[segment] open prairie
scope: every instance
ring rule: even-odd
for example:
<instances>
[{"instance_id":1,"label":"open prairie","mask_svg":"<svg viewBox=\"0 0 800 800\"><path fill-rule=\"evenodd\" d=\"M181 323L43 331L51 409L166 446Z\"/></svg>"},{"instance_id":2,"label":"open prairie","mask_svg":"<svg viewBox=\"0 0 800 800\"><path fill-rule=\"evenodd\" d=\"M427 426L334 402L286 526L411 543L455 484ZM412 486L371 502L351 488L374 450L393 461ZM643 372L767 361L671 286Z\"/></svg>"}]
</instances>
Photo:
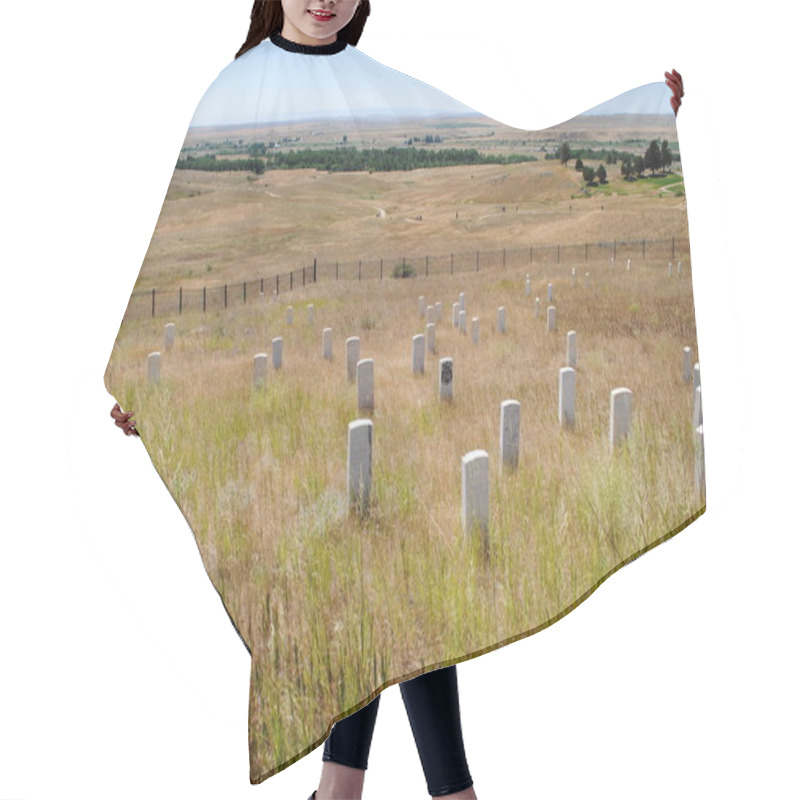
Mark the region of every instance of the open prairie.
<instances>
[{"instance_id":1,"label":"open prairie","mask_svg":"<svg viewBox=\"0 0 800 800\"><path fill-rule=\"evenodd\" d=\"M482 156L521 155L539 160L505 164L479 164L396 171L327 172L314 169L269 169L259 176L245 171L221 172L176 169L136 287L137 291L188 289L269 277L318 262L436 257L469 251L618 240L684 238L688 236L682 177L676 162L667 178L626 181L619 175L619 165L607 165L608 182L586 192L581 174L574 169L574 159L564 167L557 159L544 159L566 141L573 148L609 149L643 154L651 139L666 140L677 155L674 121L659 115L583 116L544 131L521 131L481 117L443 122L411 122L404 128L375 124L355 130L329 122L300 123L265 129L199 129L190 131L181 155L219 153L219 159L244 155L254 141L275 145L267 153L360 146L381 148L406 147L408 139L419 139L413 146L435 151L447 148L476 149ZM598 167L600 160L585 158L585 165ZM442 139L427 144L425 137Z\"/></svg>"}]
</instances>

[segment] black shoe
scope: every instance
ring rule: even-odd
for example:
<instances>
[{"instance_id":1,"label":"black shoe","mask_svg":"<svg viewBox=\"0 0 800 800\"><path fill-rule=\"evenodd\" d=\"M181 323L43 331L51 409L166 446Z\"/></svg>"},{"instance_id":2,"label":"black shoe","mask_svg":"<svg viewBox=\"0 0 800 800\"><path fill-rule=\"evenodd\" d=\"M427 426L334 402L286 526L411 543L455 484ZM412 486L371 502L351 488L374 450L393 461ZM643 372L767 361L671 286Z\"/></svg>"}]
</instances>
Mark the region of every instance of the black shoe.
<instances>
[{"instance_id":1,"label":"black shoe","mask_svg":"<svg viewBox=\"0 0 800 800\"><path fill-rule=\"evenodd\" d=\"M309 798L308 800L315 800L316 793L316 789Z\"/></svg>"}]
</instances>

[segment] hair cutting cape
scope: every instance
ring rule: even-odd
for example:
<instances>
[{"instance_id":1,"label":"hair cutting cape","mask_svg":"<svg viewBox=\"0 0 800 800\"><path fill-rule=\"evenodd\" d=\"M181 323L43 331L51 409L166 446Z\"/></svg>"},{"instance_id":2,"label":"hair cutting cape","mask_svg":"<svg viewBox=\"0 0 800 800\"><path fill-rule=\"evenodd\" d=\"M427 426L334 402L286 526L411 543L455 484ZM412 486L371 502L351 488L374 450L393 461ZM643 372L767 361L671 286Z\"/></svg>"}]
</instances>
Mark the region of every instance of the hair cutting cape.
<instances>
[{"instance_id":1,"label":"hair cutting cape","mask_svg":"<svg viewBox=\"0 0 800 800\"><path fill-rule=\"evenodd\" d=\"M192 120L106 371L106 386L124 408L135 412L142 441L194 534L206 569L252 659L249 728L251 782L261 782L322 744L334 722L360 709L390 684L482 654L537 632L572 610L616 570L682 529L705 510L700 388L684 186L669 89L661 82L634 89L558 126L533 132L504 125L342 43L305 48L274 35L227 66L206 92Z\"/></svg>"}]
</instances>

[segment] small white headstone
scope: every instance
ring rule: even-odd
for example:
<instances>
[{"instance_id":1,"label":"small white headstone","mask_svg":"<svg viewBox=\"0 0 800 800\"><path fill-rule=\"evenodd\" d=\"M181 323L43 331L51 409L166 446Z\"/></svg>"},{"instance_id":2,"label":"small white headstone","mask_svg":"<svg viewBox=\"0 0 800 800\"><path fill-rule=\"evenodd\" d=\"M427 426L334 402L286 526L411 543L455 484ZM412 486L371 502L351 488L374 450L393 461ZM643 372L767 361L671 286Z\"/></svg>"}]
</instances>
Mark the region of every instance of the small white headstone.
<instances>
[{"instance_id":1,"label":"small white headstone","mask_svg":"<svg viewBox=\"0 0 800 800\"><path fill-rule=\"evenodd\" d=\"M428 305L426 309L426 324L429 323L435 322L435 305Z\"/></svg>"},{"instance_id":2,"label":"small white headstone","mask_svg":"<svg viewBox=\"0 0 800 800\"><path fill-rule=\"evenodd\" d=\"M322 340L322 358L328 360L332 360L332 343L333 339L332 334L332 328L328 327L323 329Z\"/></svg>"},{"instance_id":3,"label":"small white headstone","mask_svg":"<svg viewBox=\"0 0 800 800\"><path fill-rule=\"evenodd\" d=\"M420 317L424 317L425 315L427 305L426 300L424 296L418 296L418 312Z\"/></svg>"},{"instance_id":4,"label":"small white headstone","mask_svg":"<svg viewBox=\"0 0 800 800\"><path fill-rule=\"evenodd\" d=\"M453 401L453 358L442 358L439 362L439 390L440 400Z\"/></svg>"},{"instance_id":5,"label":"small white headstone","mask_svg":"<svg viewBox=\"0 0 800 800\"><path fill-rule=\"evenodd\" d=\"M573 267L571 271L571 288L575 288L576 286L576 269Z\"/></svg>"},{"instance_id":6,"label":"small white headstone","mask_svg":"<svg viewBox=\"0 0 800 800\"><path fill-rule=\"evenodd\" d=\"M695 363L693 373L693 391L697 389L701 385L700 380L700 370L699 363Z\"/></svg>"},{"instance_id":7,"label":"small white headstone","mask_svg":"<svg viewBox=\"0 0 800 800\"><path fill-rule=\"evenodd\" d=\"M506 322L505 307L502 306L498 308L498 330L501 334L506 332Z\"/></svg>"},{"instance_id":8,"label":"small white headstone","mask_svg":"<svg viewBox=\"0 0 800 800\"><path fill-rule=\"evenodd\" d=\"M369 420L358 420L348 424L347 487L350 508L363 515L368 514L371 487L372 469L372 439L373 423Z\"/></svg>"},{"instance_id":9,"label":"small white headstone","mask_svg":"<svg viewBox=\"0 0 800 800\"><path fill-rule=\"evenodd\" d=\"M539 319L541 315L541 306L540 301L538 297L536 297L534 303L534 315L536 319Z\"/></svg>"},{"instance_id":10,"label":"small white headstone","mask_svg":"<svg viewBox=\"0 0 800 800\"><path fill-rule=\"evenodd\" d=\"M465 293L461 292L459 296L459 310L461 311L465 311L466 307L465 303L466 303Z\"/></svg>"},{"instance_id":11,"label":"small white headstone","mask_svg":"<svg viewBox=\"0 0 800 800\"><path fill-rule=\"evenodd\" d=\"M554 332L556 329L556 310L554 306L549 306L547 310L547 328L548 332Z\"/></svg>"},{"instance_id":12,"label":"small white headstone","mask_svg":"<svg viewBox=\"0 0 800 800\"><path fill-rule=\"evenodd\" d=\"M692 379L693 366L692 359L692 351L690 347L686 346L683 350L683 378L684 382L689 383Z\"/></svg>"},{"instance_id":13,"label":"small white headstone","mask_svg":"<svg viewBox=\"0 0 800 800\"><path fill-rule=\"evenodd\" d=\"M360 337L349 337L346 341L347 367L347 376L348 382L353 383L356 379L357 362L360 356Z\"/></svg>"},{"instance_id":14,"label":"small white headstone","mask_svg":"<svg viewBox=\"0 0 800 800\"><path fill-rule=\"evenodd\" d=\"M453 323L454 328L459 326L459 319L460 307L458 302L454 302L452 307Z\"/></svg>"},{"instance_id":15,"label":"small white headstone","mask_svg":"<svg viewBox=\"0 0 800 800\"><path fill-rule=\"evenodd\" d=\"M625 387L612 390L610 397L610 417L609 440L612 447L618 444L629 435L632 420L633 392Z\"/></svg>"},{"instance_id":16,"label":"small white headstone","mask_svg":"<svg viewBox=\"0 0 800 800\"><path fill-rule=\"evenodd\" d=\"M629 258L627 259L626 270L628 272L630 272L631 266L631 259Z\"/></svg>"},{"instance_id":17,"label":"small white headstone","mask_svg":"<svg viewBox=\"0 0 800 800\"><path fill-rule=\"evenodd\" d=\"M473 344L478 345L479 343L479 317L473 317L471 323L472 336Z\"/></svg>"},{"instance_id":18,"label":"small white headstone","mask_svg":"<svg viewBox=\"0 0 800 800\"><path fill-rule=\"evenodd\" d=\"M547 299L548 303L553 303L553 287L552 283L548 283L547 290Z\"/></svg>"},{"instance_id":19,"label":"small white headstone","mask_svg":"<svg viewBox=\"0 0 800 800\"><path fill-rule=\"evenodd\" d=\"M669 277L672 277L673 271L673 266L671 261L670 260L668 267L668 273Z\"/></svg>"},{"instance_id":20,"label":"small white headstone","mask_svg":"<svg viewBox=\"0 0 800 800\"><path fill-rule=\"evenodd\" d=\"M160 383L161 352L153 352L148 355L147 360L147 367L148 381L151 383Z\"/></svg>"},{"instance_id":21,"label":"small white headstone","mask_svg":"<svg viewBox=\"0 0 800 800\"><path fill-rule=\"evenodd\" d=\"M272 341L273 368L277 370L282 368L282 364L283 342L282 337L275 337Z\"/></svg>"},{"instance_id":22,"label":"small white headstone","mask_svg":"<svg viewBox=\"0 0 800 800\"><path fill-rule=\"evenodd\" d=\"M313 324L314 320L314 304L307 304L307 320L309 324Z\"/></svg>"},{"instance_id":23,"label":"small white headstone","mask_svg":"<svg viewBox=\"0 0 800 800\"><path fill-rule=\"evenodd\" d=\"M586 290L588 290L589 286L589 274L590 273L586 272L584 278L584 285Z\"/></svg>"},{"instance_id":24,"label":"small white headstone","mask_svg":"<svg viewBox=\"0 0 800 800\"><path fill-rule=\"evenodd\" d=\"M566 338L566 359L568 367L577 368L577 333L574 331L568 331Z\"/></svg>"},{"instance_id":25,"label":"small white headstone","mask_svg":"<svg viewBox=\"0 0 800 800\"><path fill-rule=\"evenodd\" d=\"M680 261L679 260L677 269L678 275L679 276L683 275L682 274L682 261Z\"/></svg>"},{"instance_id":26,"label":"small white headstone","mask_svg":"<svg viewBox=\"0 0 800 800\"><path fill-rule=\"evenodd\" d=\"M435 323L431 322L426 325L426 335L427 351L432 354L435 354L436 350L435 345L435 339L436 327Z\"/></svg>"},{"instance_id":27,"label":"small white headstone","mask_svg":"<svg viewBox=\"0 0 800 800\"><path fill-rule=\"evenodd\" d=\"M530 296L531 292L531 284L530 275L526 275L525 282L525 292L526 296Z\"/></svg>"},{"instance_id":28,"label":"small white headstone","mask_svg":"<svg viewBox=\"0 0 800 800\"><path fill-rule=\"evenodd\" d=\"M357 366L357 381L358 403L358 409L370 411L374 409L374 364L373 359L363 359L358 361Z\"/></svg>"},{"instance_id":29,"label":"small white headstone","mask_svg":"<svg viewBox=\"0 0 800 800\"><path fill-rule=\"evenodd\" d=\"M459 310L459 328L461 333L466 335L466 310Z\"/></svg>"},{"instance_id":30,"label":"small white headstone","mask_svg":"<svg viewBox=\"0 0 800 800\"><path fill-rule=\"evenodd\" d=\"M290 326L293 324L293 306L288 306L286 312L286 324Z\"/></svg>"},{"instance_id":31,"label":"small white headstone","mask_svg":"<svg viewBox=\"0 0 800 800\"><path fill-rule=\"evenodd\" d=\"M705 476L704 453L704 447L703 426L701 425L695 428L694 446L695 450L695 495L698 502L705 502Z\"/></svg>"},{"instance_id":32,"label":"small white headstone","mask_svg":"<svg viewBox=\"0 0 800 800\"><path fill-rule=\"evenodd\" d=\"M570 366L559 369L558 412L559 424L563 427L574 428L575 420L576 375L576 370Z\"/></svg>"},{"instance_id":33,"label":"small white headstone","mask_svg":"<svg viewBox=\"0 0 800 800\"><path fill-rule=\"evenodd\" d=\"M416 334L412 340L412 366L414 374L424 374L425 342L425 337L421 334Z\"/></svg>"},{"instance_id":34,"label":"small white headstone","mask_svg":"<svg viewBox=\"0 0 800 800\"><path fill-rule=\"evenodd\" d=\"M489 529L489 460L488 453L483 450L475 450L462 457L462 526L465 533L469 535L478 534L487 537Z\"/></svg>"},{"instance_id":35,"label":"small white headstone","mask_svg":"<svg viewBox=\"0 0 800 800\"><path fill-rule=\"evenodd\" d=\"M437 301L434 306L435 312L435 317L434 321L438 323L442 321L443 317L443 307L441 301Z\"/></svg>"},{"instance_id":36,"label":"small white headstone","mask_svg":"<svg viewBox=\"0 0 800 800\"><path fill-rule=\"evenodd\" d=\"M267 378L267 373L268 355L265 353L261 353L254 356L253 380L255 388L263 386Z\"/></svg>"},{"instance_id":37,"label":"small white headstone","mask_svg":"<svg viewBox=\"0 0 800 800\"><path fill-rule=\"evenodd\" d=\"M699 385L694 392L693 423L694 428L699 427L703 425L702 400L702 389Z\"/></svg>"},{"instance_id":38,"label":"small white headstone","mask_svg":"<svg viewBox=\"0 0 800 800\"><path fill-rule=\"evenodd\" d=\"M501 403L500 436L500 448L501 464L503 468L515 469L518 465L520 445L520 426L521 404L515 400L506 400Z\"/></svg>"},{"instance_id":39,"label":"small white headstone","mask_svg":"<svg viewBox=\"0 0 800 800\"><path fill-rule=\"evenodd\" d=\"M164 338L164 344L166 350L170 350L173 348L175 341L175 337L176 327L175 323L169 323L165 325Z\"/></svg>"}]
</instances>

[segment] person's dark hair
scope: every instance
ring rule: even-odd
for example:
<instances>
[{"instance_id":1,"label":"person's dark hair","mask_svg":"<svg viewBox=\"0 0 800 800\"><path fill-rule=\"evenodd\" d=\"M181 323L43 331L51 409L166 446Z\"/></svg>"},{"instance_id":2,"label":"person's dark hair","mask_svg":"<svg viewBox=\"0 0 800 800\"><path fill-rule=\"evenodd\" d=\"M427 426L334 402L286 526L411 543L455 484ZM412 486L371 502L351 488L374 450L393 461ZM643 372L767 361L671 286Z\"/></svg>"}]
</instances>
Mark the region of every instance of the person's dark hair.
<instances>
[{"instance_id":1,"label":"person's dark hair","mask_svg":"<svg viewBox=\"0 0 800 800\"><path fill-rule=\"evenodd\" d=\"M240 56L274 34L282 32L284 21L283 10L280 0L255 0L252 8L250 29L244 43L236 54L235 59ZM361 0L351 21L338 32L337 40L345 39L350 45L354 46L358 43L368 16L370 12L370 0Z\"/></svg>"}]
</instances>

